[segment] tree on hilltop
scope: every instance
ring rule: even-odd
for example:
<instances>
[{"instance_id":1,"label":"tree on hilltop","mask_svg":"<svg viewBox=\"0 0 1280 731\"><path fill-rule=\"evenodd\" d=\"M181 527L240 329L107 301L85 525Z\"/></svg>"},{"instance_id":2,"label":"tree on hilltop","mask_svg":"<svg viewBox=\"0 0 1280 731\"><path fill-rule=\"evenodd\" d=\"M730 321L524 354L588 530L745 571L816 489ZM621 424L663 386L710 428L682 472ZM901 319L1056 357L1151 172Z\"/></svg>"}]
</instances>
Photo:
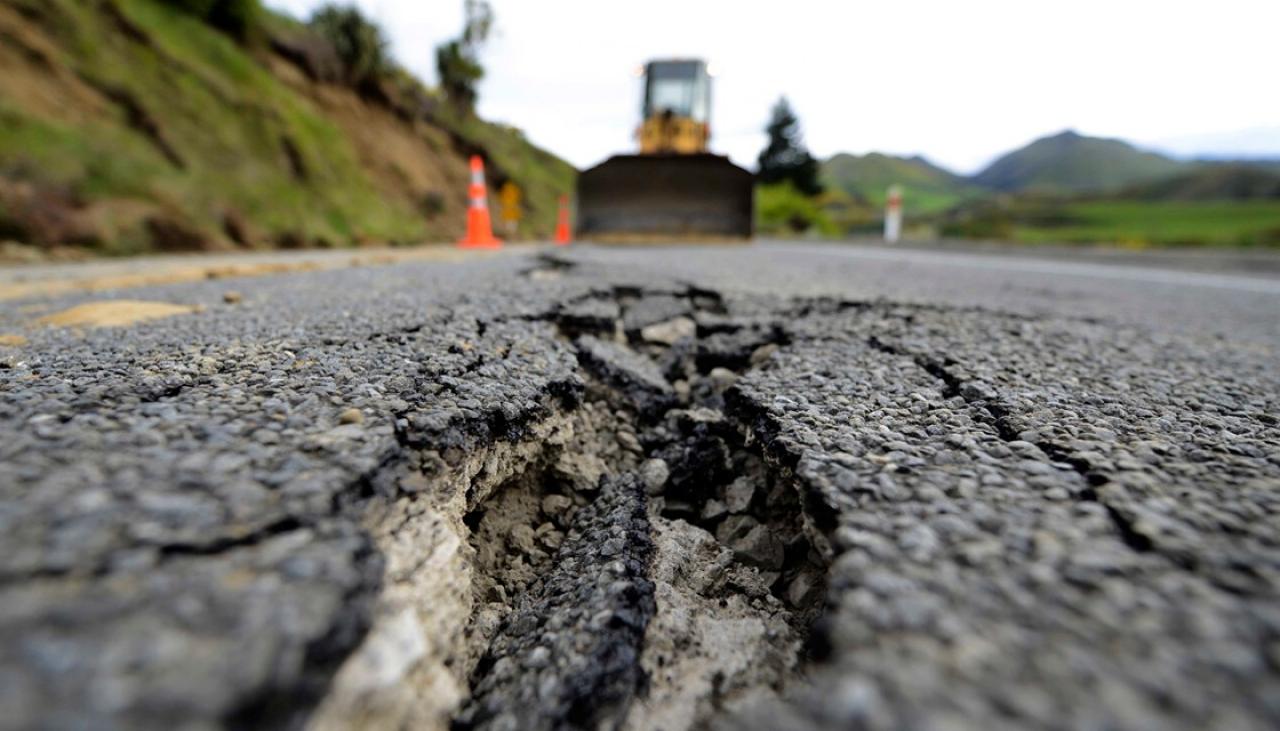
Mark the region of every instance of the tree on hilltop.
<instances>
[{"instance_id":1,"label":"tree on hilltop","mask_svg":"<svg viewBox=\"0 0 1280 731\"><path fill-rule=\"evenodd\" d=\"M459 108L468 112L474 109L478 96L478 86L485 73L479 59L479 55L491 32L495 20L492 8L487 0L464 0L464 27L460 37L440 45L436 50L436 64L441 88L450 102Z\"/></svg>"},{"instance_id":2,"label":"tree on hilltop","mask_svg":"<svg viewBox=\"0 0 1280 731\"><path fill-rule=\"evenodd\" d=\"M355 5L326 4L312 14L309 25L328 40L343 65L348 82L355 86L371 82L388 74L395 65L390 56L386 39L380 27L364 16Z\"/></svg>"},{"instance_id":3,"label":"tree on hilltop","mask_svg":"<svg viewBox=\"0 0 1280 731\"><path fill-rule=\"evenodd\" d=\"M769 122L766 127L768 143L758 158L758 177L761 183L768 184L789 182L800 192L808 196L815 196L821 193L823 188L819 181L819 163L809 152L803 143L799 120L785 96L779 99L772 109Z\"/></svg>"}]
</instances>

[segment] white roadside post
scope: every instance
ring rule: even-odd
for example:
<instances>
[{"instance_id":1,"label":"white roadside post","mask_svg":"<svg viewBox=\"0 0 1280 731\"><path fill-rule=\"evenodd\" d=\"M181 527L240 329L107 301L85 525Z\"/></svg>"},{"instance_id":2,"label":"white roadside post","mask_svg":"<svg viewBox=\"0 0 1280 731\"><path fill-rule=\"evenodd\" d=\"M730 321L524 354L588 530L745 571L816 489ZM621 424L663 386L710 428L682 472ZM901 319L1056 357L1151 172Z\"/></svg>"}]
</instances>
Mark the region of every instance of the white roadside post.
<instances>
[{"instance_id":1,"label":"white roadside post","mask_svg":"<svg viewBox=\"0 0 1280 731\"><path fill-rule=\"evenodd\" d=\"M895 243L900 239L902 220L902 207L901 190L898 185L892 185L888 189L884 222L884 238L887 243Z\"/></svg>"}]
</instances>

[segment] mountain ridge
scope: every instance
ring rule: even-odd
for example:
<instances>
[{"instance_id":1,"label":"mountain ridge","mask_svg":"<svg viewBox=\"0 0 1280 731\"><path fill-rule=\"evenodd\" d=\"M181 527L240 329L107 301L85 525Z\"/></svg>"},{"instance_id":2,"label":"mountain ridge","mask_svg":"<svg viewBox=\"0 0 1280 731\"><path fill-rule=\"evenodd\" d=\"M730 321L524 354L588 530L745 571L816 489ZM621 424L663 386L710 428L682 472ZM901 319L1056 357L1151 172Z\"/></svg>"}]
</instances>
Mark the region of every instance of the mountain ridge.
<instances>
[{"instance_id":1,"label":"mountain ridge","mask_svg":"<svg viewBox=\"0 0 1280 731\"><path fill-rule=\"evenodd\" d=\"M1181 159L1146 149L1122 139L1088 136L1069 129L1041 137L1001 155L975 174L962 175L935 163L922 154L894 155L875 151L862 154L839 152L822 161L823 182L863 203L881 206L888 186L898 184L911 199L924 200L924 211L937 209L942 203L953 203L993 193L1097 194L1118 193L1151 183L1144 196L1162 189L1157 183L1170 177L1198 175L1206 180L1223 181L1227 174L1211 170L1227 166L1234 178L1242 178L1252 168L1272 173L1280 173L1280 158L1221 158ZM1226 185L1208 182L1181 186L1179 195Z\"/></svg>"},{"instance_id":2,"label":"mountain ridge","mask_svg":"<svg viewBox=\"0 0 1280 731\"><path fill-rule=\"evenodd\" d=\"M970 179L984 187L1003 192L1031 191L1064 192L1099 191L1154 179L1184 170L1187 164L1157 153L1142 150L1128 142L1119 139L1084 136L1070 129L1042 137L1002 155Z\"/></svg>"},{"instance_id":3,"label":"mountain ridge","mask_svg":"<svg viewBox=\"0 0 1280 731\"><path fill-rule=\"evenodd\" d=\"M978 193L965 178L934 163L922 155L898 156L876 152L861 155L838 153L823 161L821 176L824 184L852 197L855 201L878 207L882 205L889 185L899 185L903 190L903 194L924 210L942 210Z\"/></svg>"}]
</instances>

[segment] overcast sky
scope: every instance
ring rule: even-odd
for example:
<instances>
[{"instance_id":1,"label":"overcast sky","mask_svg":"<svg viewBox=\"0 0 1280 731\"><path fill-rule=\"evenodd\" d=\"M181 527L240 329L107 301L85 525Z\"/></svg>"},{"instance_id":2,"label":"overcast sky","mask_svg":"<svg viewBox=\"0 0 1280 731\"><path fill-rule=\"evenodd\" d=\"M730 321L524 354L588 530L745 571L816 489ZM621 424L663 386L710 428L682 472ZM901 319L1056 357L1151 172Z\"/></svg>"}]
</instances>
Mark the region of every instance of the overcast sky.
<instances>
[{"instance_id":1,"label":"overcast sky","mask_svg":"<svg viewBox=\"0 0 1280 731\"><path fill-rule=\"evenodd\" d=\"M591 0L492 0L498 29L483 58L489 73L481 88L480 114L524 129L530 139L583 167L632 148L640 95L635 69L647 59L678 56L706 58L715 70L712 146L743 164L754 164L769 106L784 93L798 112L810 150L822 157L841 151L921 154L958 171L969 173L1004 151L1063 128L1168 147L1179 152L1229 151L1280 155L1280 54L1280 0L1075 0L1055 3L1029 0L881 0L875 3L834 0L648 0L640 4ZM458 33L462 20L462 0L356 0L388 32L396 59L434 84L433 46ZM267 0L268 4L304 18L323 0Z\"/></svg>"}]
</instances>

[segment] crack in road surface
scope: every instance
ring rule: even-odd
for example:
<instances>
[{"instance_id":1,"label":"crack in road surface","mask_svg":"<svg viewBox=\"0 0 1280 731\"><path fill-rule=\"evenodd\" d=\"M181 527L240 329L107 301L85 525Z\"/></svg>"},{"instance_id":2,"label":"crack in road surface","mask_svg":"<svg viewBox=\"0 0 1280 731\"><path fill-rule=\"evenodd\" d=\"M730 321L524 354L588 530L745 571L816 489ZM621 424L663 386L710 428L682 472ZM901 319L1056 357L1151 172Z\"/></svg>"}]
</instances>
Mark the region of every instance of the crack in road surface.
<instances>
[{"instance_id":1,"label":"crack in road surface","mask_svg":"<svg viewBox=\"0 0 1280 731\"><path fill-rule=\"evenodd\" d=\"M469 458L450 523L455 535L447 548L458 560L440 561L438 543L406 544L399 539L405 525L382 531L395 545L387 552L419 551L414 563L450 564L457 578L432 577L435 615L453 614L455 643L439 653L440 672L453 677L450 691L393 711L418 723L452 715L452 706L469 697L451 721L453 728L697 727L744 698L780 690L801 666L808 627L820 610L829 545L806 518L793 481L747 445L748 435L724 410L724 394L744 370L776 350L780 327L739 330L722 323L708 339L697 336L693 314L720 314L713 292L660 293L651 303L642 291L622 289L545 316L577 354L582 385L542 427L539 440ZM339 727L369 712L370 703L359 698L362 681L338 676L332 701L322 709L314 725ZM374 664L358 652L348 664L353 668ZM582 317L583 309L610 312L613 317ZM490 424L490 434L508 435L506 424ZM387 610L388 623L400 626L400 613ZM371 647L388 645L375 628ZM449 494L433 484L419 491ZM441 613L441 601L457 609Z\"/></svg>"},{"instance_id":2,"label":"crack in road surface","mask_svg":"<svg viewBox=\"0 0 1280 731\"><path fill-rule=\"evenodd\" d=\"M698 728L783 694L809 661L821 661L830 642L825 625L809 636L822 613L838 505L795 477L796 453L776 448L777 433L735 388L735 382L791 342L787 318L854 317L886 306L825 300L781 302L773 314L746 325L726 318L717 293L697 288L653 293L622 287L577 298L542 317L576 353L581 380L548 438L524 448L517 464L482 455L485 465L465 488L465 512L455 523L460 570L468 577L451 585L466 589L452 596L467 616L461 642L441 659L456 685L433 714L458 729L573 728ZM929 353L910 354L872 334L866 341L872 350L910 359L921 372L941 381L943 398L960 398L1006 442L1041 450L1048 460L1080 474L1079 500L1097 500L1098 476L1056 444L1022 442L990 385L963 380ZM1134 551L1149 549L1108 506L1118 534ZM508 426L499 418L489 433L503 436ZM907 324L912 310L895 305Z\"/></svg>"}]
</instances>

